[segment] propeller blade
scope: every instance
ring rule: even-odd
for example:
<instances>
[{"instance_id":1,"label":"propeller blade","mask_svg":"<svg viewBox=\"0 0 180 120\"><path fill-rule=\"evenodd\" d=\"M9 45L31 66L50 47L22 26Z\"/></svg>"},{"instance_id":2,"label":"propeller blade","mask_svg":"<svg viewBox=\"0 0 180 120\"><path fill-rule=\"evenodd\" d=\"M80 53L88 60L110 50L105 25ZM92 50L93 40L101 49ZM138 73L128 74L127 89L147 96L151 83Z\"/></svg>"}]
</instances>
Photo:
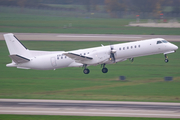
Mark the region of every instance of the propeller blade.
<instances>
[{"instance_id":1,"label":"propeller blade","mask_svg":"<svg viewBox=\"0 0 180 120\"><path fill-rule=\"evenodd\" d=\"M110 60L114 62L114 64L116 60L115 59L114 53L111 53L110 58Z\"/></svg>"},{"instance_id":2,"label":"propeller blade","mask_svg":"<svg viewBox=\"0 0 180 120\"><path fill-rule=\"evenodd\" d=\"M115 51L112 45L110 45L110 50L111 48L110 55L110 60L114 62L115 64L116 61L114 53L115 55L116 51L116 49Z\"/></svg>"},{"instance_id":3,"label":"propeller blade","mask_svg":"<svg viewBox=\"0 0 180 120\"><path fill-rule=\"evenodd\" d=\"M115 57L113 52L112 55L113 61L115 64Z\"/></svg>"}]
</instances>

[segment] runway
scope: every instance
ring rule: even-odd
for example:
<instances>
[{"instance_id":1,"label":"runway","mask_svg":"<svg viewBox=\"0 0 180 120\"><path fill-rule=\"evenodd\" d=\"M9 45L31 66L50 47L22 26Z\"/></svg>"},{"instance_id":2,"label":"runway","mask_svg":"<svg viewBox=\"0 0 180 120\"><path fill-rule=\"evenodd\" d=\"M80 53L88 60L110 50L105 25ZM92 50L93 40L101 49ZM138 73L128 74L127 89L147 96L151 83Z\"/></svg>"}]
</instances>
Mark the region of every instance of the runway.
<instances>
[{"instance_id":1,"label":"runway","mask_svg":"<svg viewBox=\"0 0 180 120\"><path fill-rule=\"evenodd\" d=\"M18 99L0 99L0 114L13 114L34 115L58 115L89 116L109 116L130 117L144 117L165 118L180 118L180 103L171 103L149 102L130 102L108 101L94 101L72 100L40 100Z\"/></svg>"},{"instance_id":2,"label":"runway","mask_svg":"<svg viewBox=\"0 0 180 120\"><path fill-rule=\"evenodd\" d=\"M129 35L111 34L64 34L46 33L14 33L16 37L20 40L36 40L41 41L39 40L46 41L133 41L149 39L154 38L163 38L169 41L180 41L180 35ZM0 33L0 40L4 40L3 34L6 34L4 33Z\"/></svg>"}]
</instances>

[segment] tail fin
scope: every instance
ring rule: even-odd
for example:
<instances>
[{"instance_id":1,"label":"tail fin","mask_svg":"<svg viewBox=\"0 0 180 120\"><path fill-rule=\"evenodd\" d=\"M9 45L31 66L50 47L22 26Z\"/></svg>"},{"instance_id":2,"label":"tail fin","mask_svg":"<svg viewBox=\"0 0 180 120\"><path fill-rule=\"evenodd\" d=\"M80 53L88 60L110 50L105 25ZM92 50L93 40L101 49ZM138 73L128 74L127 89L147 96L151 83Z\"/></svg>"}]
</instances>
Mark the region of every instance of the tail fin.
<instances>
[{"instance_id":1,"label":"tail fin","mask_svg":"<svg viewBox=\"0 0 180 120\"><path fill-rule=\"evenodd\" d=\"M4 37L9 51L10 55L19 55L27 58L31 57L29 50L13 35L15 34L9 33L8 34L4 34Z\"/></svg>"}]
</instances>

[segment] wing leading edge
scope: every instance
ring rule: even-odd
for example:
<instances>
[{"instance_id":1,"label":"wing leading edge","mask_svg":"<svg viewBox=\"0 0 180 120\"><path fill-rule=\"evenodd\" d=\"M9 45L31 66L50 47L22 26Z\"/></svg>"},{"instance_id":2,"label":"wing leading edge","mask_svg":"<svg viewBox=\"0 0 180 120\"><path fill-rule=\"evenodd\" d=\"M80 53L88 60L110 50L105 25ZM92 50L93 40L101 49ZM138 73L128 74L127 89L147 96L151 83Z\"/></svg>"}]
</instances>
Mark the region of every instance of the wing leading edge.
<instances>
[{"instance_id":1,"label":"wing leading edge","mask_svg":"<svg viewBox=\"0 0 180 120\"><path fill-rule=\"evenodd\" d=\"M76 60L74 61L79 61L92 60L93 58L81 55L73 53L68 52L66 53L62 53L72 59Z\"/></svg>"}]
</instances>

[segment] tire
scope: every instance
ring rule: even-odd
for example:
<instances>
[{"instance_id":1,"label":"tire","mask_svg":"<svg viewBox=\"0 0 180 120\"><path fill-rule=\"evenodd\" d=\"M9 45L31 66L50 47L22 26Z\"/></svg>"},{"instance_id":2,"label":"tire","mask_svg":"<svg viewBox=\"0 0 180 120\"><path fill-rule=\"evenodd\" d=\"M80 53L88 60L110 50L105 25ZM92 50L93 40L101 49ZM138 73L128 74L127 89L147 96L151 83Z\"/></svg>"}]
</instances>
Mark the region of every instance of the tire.
<instances>
[{"instance_id":1,"label":"tire","mask_svg":"<svg viewBox=\"0 0 180 120\"><path fill-rule=\"evenodd\" d=\"M165 63L168 63L170 61L167 59L165 59Z\"/></svg>"},{"instance_id":2,"label":"tire","mask_svg":"<svg viewBox=\"0 0 180 120\"><path fill-rule=\"evenodd\" d=\"M85 69L83 70L84 74L89 74L90 70L89 69Z\"/></svg>"},{"instance_id":3,"label":"tire","mask_svg":"<svg viewBox=\"0 0 180 120\"><path fill-rule=\"evenodd\" d=\"M108 69L107 68L103 68L102 71L103 73L107 73L108 71Z\"/></svg>"}]
</instances>

